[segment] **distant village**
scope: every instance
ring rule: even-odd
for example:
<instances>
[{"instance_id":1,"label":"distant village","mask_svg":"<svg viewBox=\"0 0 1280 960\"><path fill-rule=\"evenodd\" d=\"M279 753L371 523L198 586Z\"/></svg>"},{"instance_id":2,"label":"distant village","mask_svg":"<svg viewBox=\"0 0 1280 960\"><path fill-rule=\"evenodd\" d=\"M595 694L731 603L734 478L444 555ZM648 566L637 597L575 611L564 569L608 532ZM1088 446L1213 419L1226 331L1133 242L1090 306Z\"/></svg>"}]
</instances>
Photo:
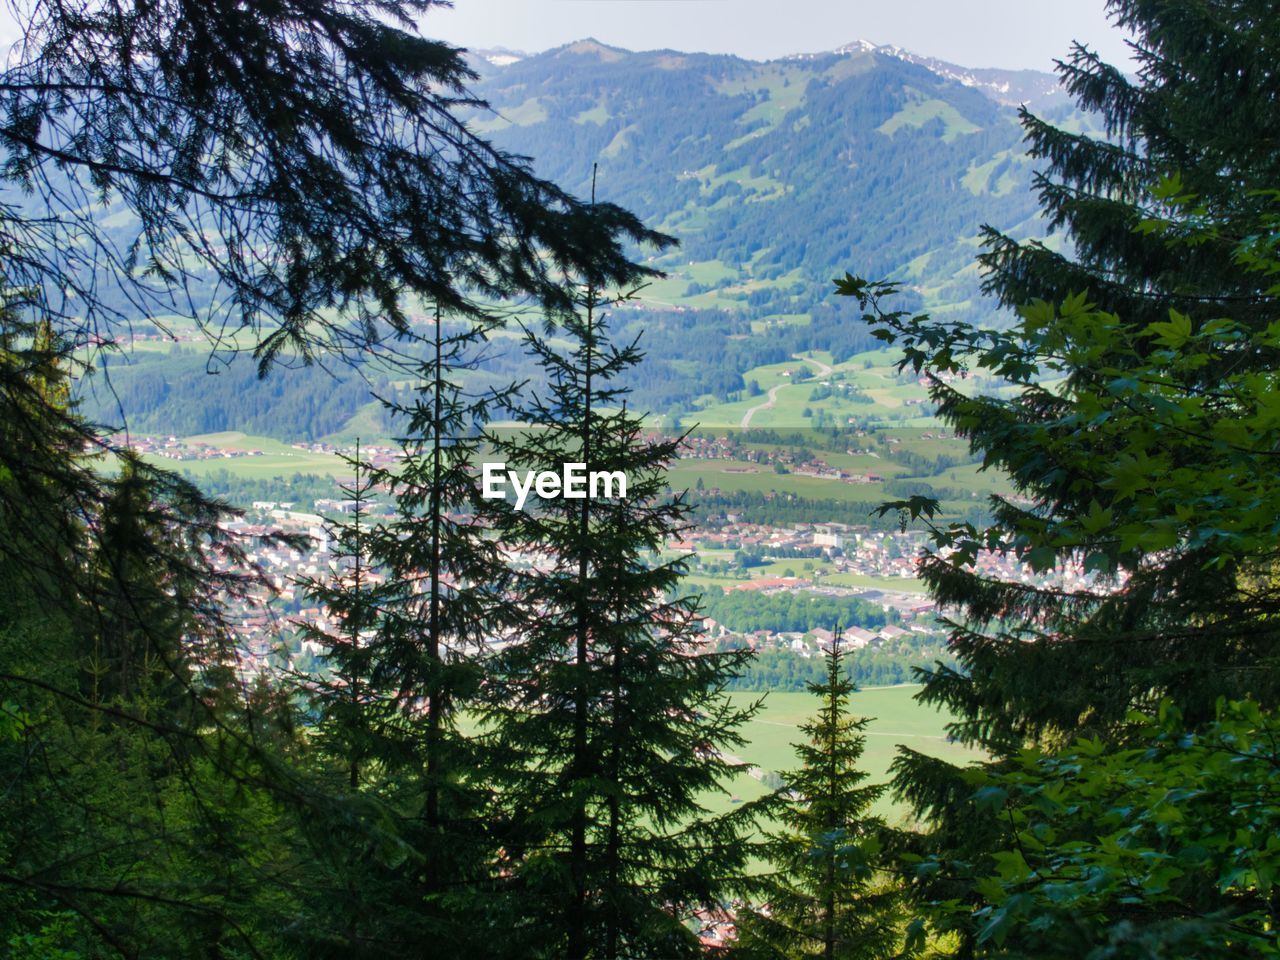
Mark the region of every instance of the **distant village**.
<instances>
[{"instance_id":1,"label":"distant village","mask_svg":"<svg viewBox=\"0 0 1280 960\"><path fill-rule=\"evenodd\" d=\"M712 589L773 594L795 592L834 597L856 597L896 612L895 624L872 630L854 626L844 630L845 641L855 648L874 646L912 634L937 634L937 609L933 601L916 589L917 557L926 540L922 531L886 532L832 520L774 526L752 522L742 514L726 513L666 544L666 553L687 555L692 573L714 575ZM248 560L262 570L275 593L231 611L246 674L264 670L271 662L303 669L322 650L300 636L303 623L325 633L339 628L331 613L307 599L304 582L339 576L345 565L335 551L334 532L354 502L342 497L335 480L334 496L305 502L257 501L244 505L243 517L223 522L222 527L248 545ZM798 463L785 451L747 449L728 439L686 438L681 449L682 458L786 464L793 472L853 483L875 481L879 476L836 470L816 459ZM765 630L736 632L713 619L702 621L707 638L721 644L730 640L757 650L784 649L805 657L814 656L833 639L829 627L801 633L776 633ZM190 442L174 437L134 437L130 441L137 452L176 461L228 459L263 455L261 451ZM1031 583L1053 578L1069 589L1087 579L1080 569L1060 569L1049 575L1037 575L1013 557L987 553L978 558L979 569L994 576ZM361 459L388 466L400 455L395 448L361 445ZM319 442L293 445L308 452L350 456L356 451ZM382 500L365 501L363 508L372 515L388 515L390 506L384 490ZM837 584L831 578L844 573L875 580L876 586ZM537 564L541 558L508 553L514 564ZM755 569L755 564L772 567L786 560L786 575ZM291 543L270 541L272 534L290 534ZM729 556L747 557L737 564Z\"/></svg>"},{"instance_id":2,"label":"distant village","mask_svg":"<svg viewBox=\"0 0 1280 960\"><path fill-rule=\"evenodd\" d=\"M211 441L175 437L130 436L117 438L139 454L180 462L230 460L265 456L265 451L251 446L223 445ZM401 459L397 448L372 445L361 445L360 454L362 461L374 466L387 466ZM298 442L290 445L294 450L338 456L355 454L355 447L341 447L322 442Z\"/></svg>"}]
</instances>

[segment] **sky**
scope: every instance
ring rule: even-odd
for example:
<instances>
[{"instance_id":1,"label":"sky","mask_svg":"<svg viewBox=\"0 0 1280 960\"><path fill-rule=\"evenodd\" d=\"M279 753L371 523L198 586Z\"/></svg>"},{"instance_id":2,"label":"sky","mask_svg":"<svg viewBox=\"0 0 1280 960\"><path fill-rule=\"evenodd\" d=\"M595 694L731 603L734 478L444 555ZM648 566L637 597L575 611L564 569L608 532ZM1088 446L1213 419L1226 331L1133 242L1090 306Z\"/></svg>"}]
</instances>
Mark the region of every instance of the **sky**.
<instances>
[{"instance_id":1,"label":"sky","mask_svg":"<svg viewBox=\"0 0 1280 960\"><path fill-rule=\"evenodd\" d=\"M454 0L453 9L433 9L420 24L423 34L474 49L499 47L536 53L584 37L633 50L661 49L729 53L759 60L830 49L857 39L893 45L965 66L1052 70L1053 59L1066 56L1074 39L1084 41L1110 62L1129 68L1128 51L1123 42L1126 35L1109 24L1102 0Z\"/></svg>"}]
</instances>

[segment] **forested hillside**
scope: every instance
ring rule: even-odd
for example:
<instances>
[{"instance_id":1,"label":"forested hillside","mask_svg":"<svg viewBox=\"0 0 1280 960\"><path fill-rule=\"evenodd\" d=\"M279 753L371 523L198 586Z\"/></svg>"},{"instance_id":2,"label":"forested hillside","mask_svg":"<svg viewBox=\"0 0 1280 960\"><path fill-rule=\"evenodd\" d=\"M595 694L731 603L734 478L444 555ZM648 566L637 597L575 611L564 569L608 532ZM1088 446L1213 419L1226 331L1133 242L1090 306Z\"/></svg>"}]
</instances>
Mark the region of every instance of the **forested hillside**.
<instances>
[{"instance_id":1,"label":"forested hillside","mask_svg":"<svg viewBox=\"0 0 1280 960\"><path fill-rule=\"evenodd\" d=\"M754 318L804 312L828 298L830 276L849 262L864 264L870 273L904 279L932 309L945 307L975 318L982 310L973 244L984 221L1016 234L1040 233L1016 110L986 93L905 59L857 44L832 53L761 63L728 56L657 51L632 53L587 40L488 71L476 90L494 107L472 123L506 148L531 156L540 172L574 190L588 190L593 162L608 195L682 241L681 249L657 260L673 277L654 297L693 307L724 307Z\"/></svg>"},{"instance_id":2,"label":"forested hillside","mask_svg":"<svg viewBox=\"0 0 1280 960\"><path fill-rule=\"evenodd\" d=\"M235 429L276 438L312 440L340 430L370 402L370 391L390 397L395 395L386 377L344 370L340 376L321 366L301 366L280 369L277 375L265 380L259 378L255 364L245 355L226 362L211 362L207 355L177 344L169 351L136 352L125 363L106 357L100 368L104 373L83 383L82 408L91 419L107 423L125 422L132 432L185 435L212 433ZM371 411L370 428L386 428L388 421L379 409Z\"/></svg>"},{"instance_id":3,"label":"forested hillside","mask_svg":"<svg viewBox=\"0 0 1280 960\"><path fill-rule=\"evenodd\" d=\"M747 371L819 349L839 363L876 344L853 308L830 295L830 279L851 262L904 283L903 300L958 319L993 322L995 306L982 298L973 255L984 222L1019 237L1042 233L1011 96L1048 102L1051 117L1070 112L1047 74L959 73L962 68L857 44L832 53L764 63L707 54L633 53L584 41L500 67L473 56L483 76L474 88L493 108L468 114L469 126L508 150L530 156L542 176L587 195L596 163L601 196L628 207L682 243L670 253L648 251L648 263L667 273L616 314L614 329L621 338L640 337L647 361L626 374L637 405L670 419L744 395ZM314 439L350 429L368 436L389 427L370 395L389 396L387 378L314 368L289 371L269 385L254 383L251 359L206 366L192 358L141 354L113 359L110 389L100 381L83 392L89 417L136 431L179 434L237 430L284 439ZM486 353L483 381L521 380L534 371L513 338L498 338ZM107 223L127 239L130 216L117 212Z\"/></svg>"}]
</instances>

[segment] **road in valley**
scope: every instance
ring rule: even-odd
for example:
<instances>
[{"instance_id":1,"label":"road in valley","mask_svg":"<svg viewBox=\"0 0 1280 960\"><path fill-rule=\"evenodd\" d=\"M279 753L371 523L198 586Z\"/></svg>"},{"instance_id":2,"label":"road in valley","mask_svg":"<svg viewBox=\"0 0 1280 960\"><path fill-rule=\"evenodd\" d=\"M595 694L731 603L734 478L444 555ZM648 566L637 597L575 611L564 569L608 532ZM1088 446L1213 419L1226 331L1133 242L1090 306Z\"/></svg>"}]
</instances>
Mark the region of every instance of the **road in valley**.
<instances>
[{"instance_id":1,"label":"road in valley","mask_svg":"<svg viewBox=\"0 0 1280 960\"><path fill-rule=\"evenodd\" d=\"M744 413L740 425L742 429L748 428L753 415L759 411L772 408L776 402L778 392L784 384L779 384L769 389L766 401L749 409ZM817 375L821 377L830 375L833 371L832 367L816 359L794 355L794 359L800 360L813 364L818 368Z\"/></svg>"},{"instance_id":2,"label":"road in valley","mask_svg":"<svg viewBox=\"0 0 1280 960\"><path fill-rule=\"evenodd\" d=\"M741 422L741 428L745 429L748 428L752 417L756 412L766 409L772 408L776 402L777 393L784 384L778 384L769 389L766 401L747 410L743 416Z\"/></svg>"},{"instance_id":3,"label":"road in valley","mask_svg":"<svg viewBox=\"0 0 1280 960\"><path fill-rule=\"evenodd\" d=\"M817 376L822 377L829 376L833 371L833 367L813 358L794 355L794 359L799 359L812 364L818 367Z\"/></svg>"}]
</instances>

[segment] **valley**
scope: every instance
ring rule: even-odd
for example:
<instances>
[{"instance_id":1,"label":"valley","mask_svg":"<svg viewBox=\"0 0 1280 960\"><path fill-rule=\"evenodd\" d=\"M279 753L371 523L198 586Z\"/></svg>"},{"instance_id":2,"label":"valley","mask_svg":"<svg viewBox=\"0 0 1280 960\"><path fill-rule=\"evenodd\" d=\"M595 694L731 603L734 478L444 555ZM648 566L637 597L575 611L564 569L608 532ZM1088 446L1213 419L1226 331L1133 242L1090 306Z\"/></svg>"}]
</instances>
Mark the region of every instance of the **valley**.
<instances>
[{"instance_id":1,"label":"valley","mask_svg":"<svg viewBox=\"0 0 1280 960\"><path fill-rule=\"evenodd\" d=\"M724 649L750 646L758 662L739 683L738 697L768 696L766 712L749 726L750 747L742 757L761 768L714 802L728 807L764 793L763 773L785 768L795 723L812 706L803 686L817 678L820 648L835 623L782 612L781 604L825 602L832 618L853 629L850 672L862 685L893 685L864 693L867 714L884 715L867 742L870 765L880 777L900 744L962 758L964 751L944 743L941 717L911 700L913 669L948 660L935 607L915 573L915 555L924 543L923 530L900 529L896 515L878 516L879 504L914 492L938 495L947 518L982 518L990 494L1014 495L1005 477L979 469L964 444L928 414L928 395L919 378L899 373L889 352L873 349L840 362L827 351L749 369L745 399L708 405L673 422L666 414L650 417L650 429L690 431L667 476L671 491L689 497L693 527L667 544L662 557L685 562L684 591L703 593L708 641ZM205 489L247 510L235 530L249 536L275 531L302 535L311 548L254 552L281 591L277 601L243 610L238 627L250 669L316 670L318 649L298 640L296 623L332 630L332 615L304 599L294 581L323 574L332 559L332 523L351 522L342 487L352 482L353 429L318 440L289 442L235 432L132 440L147 459L185 474ZM361 458L394 469L399 457L392 431L360 437ZM993 572L1029 578L1017 561L994 557L984 561ZM381 517L387 500L376 489L366 507L373 523ZM892 816L901 809L886 797L879 809Z\"/></svg>"},{"instance_id":2,"label":"valley","mask_svg":"<svg viewBox=\"0 0 1280 960\"><path fill-rule=\"evenodd\" d=\"M426 0L122 4L17 4L4 74L0 180L0 955L21 960L124 958L671 960L1280 958L1274 878L1279 875L1280 505L1274 459L1280 447L1280 35L1274 2L999 4L917 0L893 5Z\"/></svg>"}]
</instances>

